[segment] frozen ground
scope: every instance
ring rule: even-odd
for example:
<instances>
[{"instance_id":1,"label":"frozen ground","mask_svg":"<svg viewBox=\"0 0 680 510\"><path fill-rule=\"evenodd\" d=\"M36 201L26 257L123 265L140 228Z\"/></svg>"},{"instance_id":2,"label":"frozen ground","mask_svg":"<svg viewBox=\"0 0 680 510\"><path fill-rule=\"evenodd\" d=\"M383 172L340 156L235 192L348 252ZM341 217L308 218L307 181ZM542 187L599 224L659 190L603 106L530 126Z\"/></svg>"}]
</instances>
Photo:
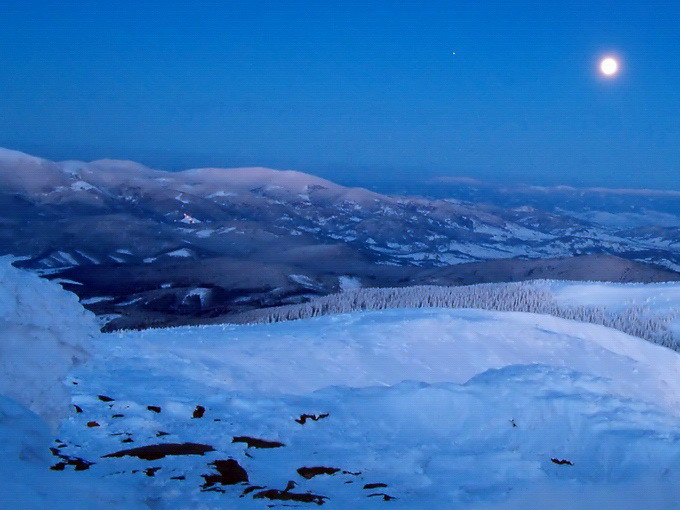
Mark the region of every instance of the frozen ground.
<instances>
[{"instance_id":1,"label":"frozen ground","mask_svg":"<svg viewBox=\"0 0 680 510\"><path fill-rule=\"evenodd\" d=\"M680 354L613 329L536 314L457 309L399 309L350 313L266 325L190 327L97 335L94 318L56 284L19 271L0 259L0 356L0 443L2 447L0 509L219 509L322 506L335 509L506 508L679 508L676 496L680 473ZM553 288L565 302L616 306L620 300L642 300L652 311L675 306L671 287L586 285L571 283ZM67 373L67 390L58 382Z\"/></svg>"},{"instance_id":2,"label":"frozen ground","mask_svg":"<svg viewBox=\"0 0 680 510\"><path fill-rule=\"evenodd\" d=\"M12 267L9 258L0 258L0 384L0 444L2 448L2 461L0 465L0 508L32 510L90 509L100 507L134 509L143 508L141 492L127 481L120 485L118 480L104 479L91 472L58 472L48 469L55 462L50 450L59 421L68 415L70 396L62 381L74 364L83 362L87 356L90 340L99 334L94 315L82 308L75 295L66 292L58 285Z\"/></svg>"},{"instance_id":3,"label":"frozen ground","mask_svg":"<svg viewBox=\"0 0 680 510\"><path fill-rule=\"evenodd\" d=\"M270 504L338 508L593 508L605 505L617 508L679 508L674 497L680 478L680 356L674 352L613 330L539 315L468 310L404 309L339 315L270 325L218 326L110 334L95 341L93 360L73 372L74 403L79 406L60 430L61 454L95 462L86 472L142 492L152 508L265 508ZM148 461L134 457L101 457L121 450L161 443L194 443L215 448L200 455L172 455ZM248 482L221 485L214 462L233 459L247 472ZM247 447L254 438L275 443L269 448ZM271 499L267 497L308 498L310 502Z\"/></svg>"}]
</instances>

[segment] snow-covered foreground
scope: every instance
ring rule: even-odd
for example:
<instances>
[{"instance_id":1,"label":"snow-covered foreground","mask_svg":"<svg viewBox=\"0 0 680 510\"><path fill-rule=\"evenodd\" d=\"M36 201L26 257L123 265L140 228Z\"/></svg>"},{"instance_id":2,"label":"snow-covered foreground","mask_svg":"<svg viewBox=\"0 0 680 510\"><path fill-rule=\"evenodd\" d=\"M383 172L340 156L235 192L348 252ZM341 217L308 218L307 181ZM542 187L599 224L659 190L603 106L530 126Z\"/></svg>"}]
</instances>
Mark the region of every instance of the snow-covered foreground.
<instances>
[{"instance_id":1,"label":"snow-covered foreground","mask_svg":"<svg viewBox=\"0 0 680 510\"><path fill-rule=\"evenodd\" d=\"M600 508L679 508L675 496L680 476L680 354L611 329L533 314L468 310L404 309L337 315L269 325L221 326L108 334L95 341L92 360L72 372L72 385L78 410L61 426L59 455L96 463L81 473L70 473L70 464L58 475L97 477L118 483L153 508L265 508L270 504L343 508ZM125 449L165 443L196 443L182 453L148 460L128 455L102 457Z\"/></svg>"},{"instance_id":2,"label":"snow-covered foreground","mask_svg":"<svg viewBox=\"0 0 680 510\"><path fill-rule=\"evenodd\" d=\"M100 506L132 509L143 508L138 491L130 491L129 482L123 487L115 480L104 480L96 474L87 472L69 473L48 470L54 459L49 449L54 439L54 432L62 418L68 415L70 396L62 381L74 364L83 362L87 356L90 340L99 334L94 315L83 309L75 295L66 292L58 285L12 267L8 258L4 257L0 259L0 377L0 444L2 448L2 461L0 465L0 508L29 510L90 509Z\"/></svg>"}]
</instances>

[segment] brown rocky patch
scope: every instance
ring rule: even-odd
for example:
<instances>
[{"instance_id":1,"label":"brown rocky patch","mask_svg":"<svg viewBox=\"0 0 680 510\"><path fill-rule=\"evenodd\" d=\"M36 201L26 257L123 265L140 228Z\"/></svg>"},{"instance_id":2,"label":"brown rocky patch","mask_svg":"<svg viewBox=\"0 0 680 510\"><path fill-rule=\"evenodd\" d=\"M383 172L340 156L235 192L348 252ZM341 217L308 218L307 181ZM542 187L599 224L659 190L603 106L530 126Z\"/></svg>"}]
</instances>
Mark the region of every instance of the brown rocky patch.
<instances>
[{"instance_id":1,"label":"brown rocky patch","mask_svg":"<svg viewBox=\"0 0 680 510\"><path fill-rule=\"evenodd\" d=\"M214 447L205 444L189 443L168 443L164 444L157 444L123 450L102 456L105 458L131 456L146 460L157 460L166 456L189 455L202 455L207 452L214 451Z\"/></svg>"},{"instance_id":2,"label":"brown rocky patch","mask_svg":"<svg viewBox=\"0 0 680 510\"><path fill-rule=\"evenodd\" d=\"M280 442L274 441L269 441L261 439L249 437L250 436L235 436L232 441L234 443L241 442L247 444L248 448L254 447L255 448L276 448L285 446L285 444Z\"/></svg>"},{"instance_id":3,"label":"brown rocky patch","mask_svg":"<svg viewBox=\"0 0 680 510\"><path fill-rule=\"evenodd\" d=\"M388 487L388 485L384 483L369 483L364 485L363 489L368 489L383 488Z\"/></svg>"},{"instance_id":4,"label":"brown rocky patch","mask_svg":"<svg viewBox=\"0 0 680 510\"><path fill-rule=\"evenodd\" d=\"M320 466L318 467L302 467L296 470L299 475L306 479L310 479L316 476L321 475L332 475L341 470L337 468L326 467Z\"/></svg>"},{"instance_id":5,"label":"brown rocky patch","mask_svg":"<svg viewBox=\"0 0 680 510\"><path fill-rule=\"evenodd\" d=\"M209 464L214 467L218 474L213 474L201 475L206 480L202 487L205 489L217 484L226 485L233 485L249 481L247 472L236 460L232 459L226 460L217 460Z\"/></svg>"},{"instance_id":6,"label":"brown rocky patch","mask_svg":"<svg viewBox=\"0 0 680 510\"><path fill-rule=\"evenodd\" d=\"M329 413L324 413L322 414L317 415L309 414L303 414L297 419L295 419L296 422L304 425L307 421L308 420L317 421L321 419L325 418L329 416Z\"/></svg>"},{"instance_id":7,"label":"brown rocky patch","mask_svg":"<svg viewBox=\"0 0 680 510\"><path fill-rule=\"evenodd\" d=\"M90 462L78 457L66 455L60 452L59 448L50 448L51 453L62 460L49 468L52 470L59 471L63 471L66 466L73 466L75 471L81 471L89 469L90 466L94 464L93 462Z\"/></svg>"},{"instance_id":8,"label":"brown rocky patch","mask_svg":"<svg viewBox=\"0 0 680 510\"><path fill-rule=\"evenodd\" d=\"M397 498L384 493L373 493L375 494L371 494L367 497L383 497L381 498L385 501L389 501Z\"/></svg>"},{"instance_id":9,"label":"brown rocky patch","mask_svg":"<svg viewBox=\"0 0 680 510\"><path fill-rule=\"evenodd\" d=\"M571 461L564 459L551 458L551 462L552 462L558 465L566 465L573 466L573 464Z\"/></svg>"},{"instance_id":10,"label":"brown rocky patch","mask_svg":"<svg viewBox=\"0 0 680 510\"><path fill-rule=\"evenodd\" d=\"M322 506L329 497L308 493L295 493L273 489L269 489L258 493L253 496L254 499L265 499L285 501L292 501L308 503L315 503Z\"/></svg>"}]
</instances>

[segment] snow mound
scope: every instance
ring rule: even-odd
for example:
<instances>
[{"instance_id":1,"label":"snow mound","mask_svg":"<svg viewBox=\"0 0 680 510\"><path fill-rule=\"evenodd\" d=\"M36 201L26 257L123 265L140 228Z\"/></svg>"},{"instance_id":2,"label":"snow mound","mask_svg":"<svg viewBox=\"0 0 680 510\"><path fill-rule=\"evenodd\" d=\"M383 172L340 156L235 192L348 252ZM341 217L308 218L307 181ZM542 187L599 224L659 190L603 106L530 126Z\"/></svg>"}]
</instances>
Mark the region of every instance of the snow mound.
<instances>
[{"instance_id":1,"label":"snow mound","mask_svg":"<svg viewBox=\"0 0 680 510\"><path fill-rule=\"evenodd\" d=\"M675 413L680 414L680 356L671 350L606 327L530 313L435 308L431 309L396 309L335 315L268 325L187 327L170 330L150 330L139 332L121 332L113 343L132 351L139 348L149 351L159 369L199 379L210 373L215 385L231 390L302 394L333 385L353 386L392 385L406 379L431 383L446 382L462 383L484 371L509 365L537 363L563 367L613 380L620 395L647 401L662 402ZM173 361L181 358L192 359L190 364Z\"/></svg>"},{"instance_id":2,"label":"snow mound","mask_svg":"<svg viewBox=\"0 0 680 510\"><path fill-rule=\"evenodd\" d=\"M76 296L63 290L58 284L46 281L33 274L14 268L9 258L1 258L0 263L0 329L3 333L0 337L0 394L15 400L43 418L52 427L66 414L70 399L62 381L73 365L85 359L87 355L89 341L99 333L95 316L80 305Z\"/></svg>"},{"instance_id":3,"label":"snow mound","mask_svg":"<svg viewBox=\"0 0 680 510\"><path fill-rule=\"evenodd\" d=\"M324 509L377 508L388 496L390 508L539 508L618 508L675 508L680 472L678 353L608 328L536 314L445 309L406 309L355 313L267 325L196 327L108 334L100 338L92 361L77 369L74 402L83 408L66 422L60 436L70 445L63 452L99 460L89 472L124 484L138 482L143 469L154 468L154 475L140 478L158 495L157 508L263 508L278 502L259 499L258 494L275 494L294 483L290 493L324 496ZM132 445L197 443L215 448L202 456L170 456L150 462L126 457L101 457L122 450L121 437L134 439ZM216 461L232 459L247 472L250 485L206 487L206 476ZM271 448L248 448L237 436L272 442ZM304 468L322 470L317 476L306 477ZM102 402L101 393L115 400Z\"/></svg>"}]
</instances>

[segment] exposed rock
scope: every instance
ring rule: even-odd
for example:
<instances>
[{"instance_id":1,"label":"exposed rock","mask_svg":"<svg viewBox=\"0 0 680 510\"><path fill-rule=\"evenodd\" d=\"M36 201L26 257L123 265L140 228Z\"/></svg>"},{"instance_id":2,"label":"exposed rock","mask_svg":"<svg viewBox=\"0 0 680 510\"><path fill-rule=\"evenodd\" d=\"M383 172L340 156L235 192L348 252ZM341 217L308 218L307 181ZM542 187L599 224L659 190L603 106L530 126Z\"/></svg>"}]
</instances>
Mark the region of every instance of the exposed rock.
<instances>
[{"instance_id":1,"label":"exposed rock","mask_svg":"<svg viewBox=\"0 0 680 510\"><path fill-rule=\"evenodd\" d=\"M276 448L285 446L285 444L280 442L274 441L270 441L254 438L247 436L237 436L233 438L233 443L242 442L247 444L248 448L254 447L255 448Z\"/></svg>"},{"instance_id":2,"label":"exposed rock","mask_svg":"<svg viewBox=\"0 0 680 510\"><path fill-rule=\"evenodd\" d=\"M329 416L329 413L324 413L322 414L317 415L307 414L302 414L299 419L295 419L296 422L300 424L305 424L309 418L313 421L317 421L321 419L325 418Z\"/></svg>"},{"instance_id":3,"label":"exposed rock","mask_svg":"<svg viewBox=\"0 0 680 510\"><path fill-rule=\"evenodd\" d=\"M564 459L551 458L551 461L556 464L561 465L566 465L573 466L573 464L571 461Z\"/></svg>"},{"instance_id":4,"label":"exposed rock","mask_svg":"<svg viewBox=\"0 0 680 510\"><path fill-rule=\"evenodd\" d=\"M51 470L60 471L64 470L67 465L73 466L75 471L81 471L89 469L90 466L94 464L93 462L87 461L81 458L73 456L69 456L61 453L58 448L50 448L51 453L62 460L50 468Z\"/></svg>"},{"instance_id":5,"label":"exposed rock","mask_svg":"<svg viewBox=\"0 0 680 510\"><path fill-rule=\"evenodd\" d=\"M226 460L217 460L210 464L210 465L214 467L218 473L216 474L201 475L205 480L205 484L202 485L203 489L208 488L216 484L227 485L233 485L249 481L247 472L236 460L232 459Z\"/></svg>"},{"instance_id":6,"label":"exposed rock","mask_svg":"<svg viewBox=\"0 0 680 510\"><path fill-rule=\"evenodd\" d=\"M214 451L213 447L205 444L189 443L168 443L164 444L156 444L130 449L123 450L102 456L105 458L131 456L146 460L156 460L169 455L202 455L207 452Z\"/></svg>"},{"instance_id":7,"label":"exposed rock","mask_svg":"<svg viewBox=\"0 0 680 510\"><path fill-rule=\"evenodd\" d=\"M302 467L296 470L299 475L306 479L310 479L318 475L326 474L331 476L341 470L337 468L324 467L320 466L318 467Z\"/></svg>"},{"instance_id":8,"label":"exposed rock","mask_svg":"<svg viewBox=\"0 0 680 510\"><path fill-rule=\"evenodd\" d=\"M397 498L384 493L375 493L373 494L368 495L368 497L383 497L381 498L385 501L389 501Z\"/></svg>"},{"instance_id":9,"label":"exposed rock","mask_svg":"<svg viewBox=\"0 0 680 510\"><path fill-rule=\"evenodd\" d=\"M264 489L266 487L262 486L258 486L254 485L254 486L247 487L240 496L241 497L245 497L243 496L247 495L256 490Z\"/></svg>"},{"instance_id":10,"label":"exposed rock","mask_svg":"<svg viewBox=\"0 0 680 510\"><path fill-rule=\"evenodd\" d=\"M287 501L293 501L309 503L315 503L322 506L329 497L308 493L293 493L285 491L281 491L276 489L269 489L258 493L253 496L254 499L265 499Z\"/></svg>"}]
</instances>

